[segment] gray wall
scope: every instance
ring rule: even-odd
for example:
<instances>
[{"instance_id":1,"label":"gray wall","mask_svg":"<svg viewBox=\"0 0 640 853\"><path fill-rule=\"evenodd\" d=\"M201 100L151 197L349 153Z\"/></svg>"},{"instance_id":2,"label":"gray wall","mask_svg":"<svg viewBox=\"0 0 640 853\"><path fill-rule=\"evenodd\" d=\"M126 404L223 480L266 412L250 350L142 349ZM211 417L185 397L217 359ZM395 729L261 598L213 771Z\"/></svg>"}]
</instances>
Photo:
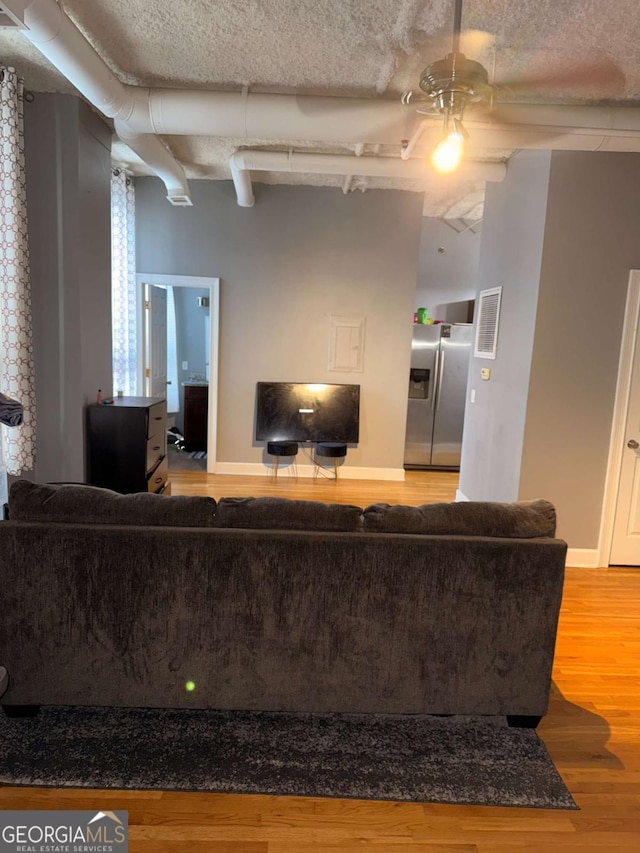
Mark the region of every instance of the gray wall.
<instances>
[{"instance_id":1,"label":"gray wall","mask_svg":"<svg viewBox=\"0 0 640 853\"><path fill-rule=\"evenodd\" d=\"M253 209L238 208L231 182L191 181L194 208L174 209L165 200L163 187L156 178L136 179L137 243L137 270L148 273L217 276L221 279L221 335L218 460L230 462L262 462L262 448L253 446L255 384L261 380L359 383L362 387L360 445L348 453L347 465L402 468L403 458L407 382L421 225L421 194L383 190L344 195L334 189L280 186L256 186L257 202ZM330 315L365 315L367 325L363 373L339 373L327 371L329 319Z\"/></svg>"},{"instance_id":2,"label":"gray wall","mask_svg":"<svg viewBox=\"0 0 640 853\"><path fill-rule=\"evenodd\" d=\"M466 301L447 303L444 313L444 320L450 323L466 323L473 322L473 318L475 307L475 298Z\"/></svg>"},{"instance_id":3,"label":"gray wall","mask_svg":"<svg viewBox=\"0 0 640 853\"><path fill-rule=\"evenodd\" d=\"M111 393L110 201L110 129L79 99L69 96L38 94L33 102L25 105L25 139L37 404L37 443L36 480L84 480L84 405L95 400L99 386L105 395Z\"/></svg>"},{"instance_id":4,"label":"gray wall","mask_svg":"<svg viewBox=\"0 0 640 853\"><path fill-rule=\"evenodd\" d=\"M549 152L521 152L510 160L507 178L502 184L487 183L478 276L478 290L499 286L503 287L497 356L495 360L471 358L469 375L468 394L475 388L477 401L466 405L459 491L471 500L513 501L518 498L531 360L542 255L547 194L551 156ZM479 379L482 367L491 368L491 379L486 381Z\"/></svg>"},{"instance_id":5,"label":"gray wall","mask_svg":"<svg viewBox=\"0 0 640 853\"><path fill-rule=\"evenodd\" d=\"M447 315L447 304L474 299L476 290L482 225L477 226L478 234L469 230L459 234L442 220L424 217L422 222L419 263L415 307L428 307L431 318L436 319L456 321ZM444 253L437 250L444 249Z\"/></svg>"},{"instance_id":6,"label":"gray wall","mask_svg":"<svg viewBox=\"0 0 640 853\"><path fill-rule=\"evenodd\" d=\"M597 548L608 455L624 313L630 269L640 269L640 155L619 153L582 153L554 152L552 157L539 302L535 334L519 496L523 500L544 494L558 506L560 533L576 548Z\"/></svg>"},{"instance_id":7,"label":"gray wall","mask_svg":"<svg viewBox=\"0 0 640 853\"><path fill-rule=\"evenodd\" d=\"M556 504L559 534L574 548L595 549L598 542L624 311L630 269L640 267L640 155L617 153L521 152L512 159L504 185L488 185L480 263L480 287L504 286L497 361L472 359L469 388L476 388L476 403L467 405L460 489L468 499L525 500L543 496ZM480 381L479 368L492 367L491 381Z\"/></svg>"}]
</instances>

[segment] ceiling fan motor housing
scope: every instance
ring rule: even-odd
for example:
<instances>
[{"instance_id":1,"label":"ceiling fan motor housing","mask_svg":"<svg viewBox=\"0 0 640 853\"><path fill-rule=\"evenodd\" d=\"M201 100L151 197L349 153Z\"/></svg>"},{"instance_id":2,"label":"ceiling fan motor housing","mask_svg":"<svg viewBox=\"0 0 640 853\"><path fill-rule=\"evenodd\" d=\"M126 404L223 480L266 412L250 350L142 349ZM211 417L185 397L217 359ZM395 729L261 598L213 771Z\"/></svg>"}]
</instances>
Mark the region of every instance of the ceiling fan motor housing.
<instances>
[{"instance_id":1,"label":"ceiling fan motor housing","mask_svg":"<svg viewBox=\"0 0 640 853\"><path fill-rule=\"evenodd\" d=\"M479 63L469 59L461 53L450 53L446 57L431 64L422 73L419 86L428 96L434 99L439 110L461 115L467 103L488 100L491 89L486 69Z\"/></svg>"}]
</instances>

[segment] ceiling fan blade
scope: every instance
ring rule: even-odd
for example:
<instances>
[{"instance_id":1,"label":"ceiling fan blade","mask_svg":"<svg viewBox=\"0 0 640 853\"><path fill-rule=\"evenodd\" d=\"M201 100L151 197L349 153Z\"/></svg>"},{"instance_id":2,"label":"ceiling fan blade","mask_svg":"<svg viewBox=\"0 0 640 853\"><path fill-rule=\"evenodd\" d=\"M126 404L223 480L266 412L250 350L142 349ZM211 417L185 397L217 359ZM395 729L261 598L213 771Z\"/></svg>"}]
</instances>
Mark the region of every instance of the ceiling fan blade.
<instances>
[{"instance_id":1,"label":"ceiling fan blade","mask_svg":"<svg viewBox=\"0 0 640 853\"><path fill-rule=\"evenodd\" d=\"M534 73L523 77L500 81L495 84L496 96L498 100L515 97L522 95L560 96L593 99L602 99L612 97L625 90L626 78L619 66L609 58L597 58L592 61L554 69L547 72Z\"/></svg>"}]
</instances>

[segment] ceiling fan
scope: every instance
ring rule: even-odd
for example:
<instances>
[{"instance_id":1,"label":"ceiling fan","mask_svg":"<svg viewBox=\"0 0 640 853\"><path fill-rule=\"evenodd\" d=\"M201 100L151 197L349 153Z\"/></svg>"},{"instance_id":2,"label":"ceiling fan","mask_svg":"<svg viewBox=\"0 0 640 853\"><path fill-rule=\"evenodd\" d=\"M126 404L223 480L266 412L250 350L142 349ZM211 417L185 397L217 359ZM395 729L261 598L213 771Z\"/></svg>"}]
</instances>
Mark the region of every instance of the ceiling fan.
<instances>
[{"instance_id":1,"label":"ceiling fan","mask_svg":"<svg viewBox=\"0 0 640 853\"><path fill-rule=\"evenodd\" d=\"M414 90L404 91L401 100L405 106L415 106L418 113L429 116L442 115L444 122L443 137L434 150L431 158L434 169L445 174L455 171L463 157L465 140L470 136L462 122L465 109L482 109L486 118L500 119L500 108L496 101L501 97L507 99L520 94L529 94L567 87L576 95L593 93L594 85L601 96L613 94L624 87L625 76L609 57L598 57L589 63L583 63L541 74L500 82L490 81L489 74L481 63L468 58L460 50L462 14L462 0L455 0L451 51L442 59L433 62L422 71L419 82L420 93L416 94ZM412 140L405 141L401 152L403 159L408 159L419 135L420 129Z\"/></svg>"}]
</instances>

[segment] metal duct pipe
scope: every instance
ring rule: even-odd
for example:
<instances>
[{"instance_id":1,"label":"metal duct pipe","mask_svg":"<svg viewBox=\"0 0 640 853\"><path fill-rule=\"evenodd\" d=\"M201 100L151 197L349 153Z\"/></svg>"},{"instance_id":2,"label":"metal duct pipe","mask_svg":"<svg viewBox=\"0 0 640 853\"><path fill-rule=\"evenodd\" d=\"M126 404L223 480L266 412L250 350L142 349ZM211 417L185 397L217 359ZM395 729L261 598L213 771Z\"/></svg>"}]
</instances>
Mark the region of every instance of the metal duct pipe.
<instances>
[{"instance_id":1,"label":"metal duct pipe","mask_svg":"<svg viewBox=\"0 0 640 853\"><path fill-rule=\"evenodd\" d=\"M115 118L121 113L130 113L132 104L128 89L111 71L76 27L54 0L31 0L25 8L24 16L25 26L24 35L80 92L106 116Z\"/></svg>"},{"instance_id":2,"label":"metal duct pipe","mask_svg":"<svg viewBox=\"0 0 640 853\"><path fill-rule=\"evenodd\" d=\"M183 168L175 159L159 138L152 134L139 134L131 133L126 126L116 120L115 127L118 137L134 151L163 181L167 190L167 198L173 206L192 206L188 184Z\"/></svg>"},{"instance_id":3,"label":"metal duct pipe","mask_svg":"<svg viewBox=\"0 0 640 853\"><path fill-rule=\"evenodd\" d=\"M411 134L418 115L404 107L398 100L365 99L277 94L257 94L246 92L225 92L151 89L139 90L133 110L127 122L130 129L142 133L179 134L261 139L312 140L330 142L377 143L398 144L404 133Z\"/></svg>"},{"instance_id":4,"label":"metal duct pipe","mask_svg":"<svg viewBox=\"0 0 640 853\"><path fill-rule=\"evenodd\" d=\"M600 128L591 128L544 125L525 125L515 126L465 121L465 126L470 135L466 143L466 149L469 156L474 156L474 152L490 149L534 149L580 151L597 151L636 152L640 151L640 131L618 129L609 133ZM442 137L441 124L425 128L414 148L433 148Z\"/></svg>"},{"instance_id":5,"label":"metal duct pipe","mask_svg":"<svg viewBox=\"0 0 640 853\"><path fill-rule=\"evenodd\" d=\"M607 136L625 135L626 132L640 134L640 108L636 107L549 105L525 104L499 104L500 122L489 122L489 124L510 127L514 125L534 126L554 129L560 134L587 129L588 134L606 131ZM464 125L473 124L473 111L469 111L465 118Z\"/></svg>"},{"instance_id":6,"label":"metal duct pipe","mask_svg":"<svg viewBox=\"0 0 640 853\"><path fill-rule=\"evenodd\" d=\"M401 140L411 139L422 117L396 100L265 94L133 88L120 82L54 0L27 0L24 16L26 37L105 115L116 119L120 133L144 146L154 163L160 161L162 174L172 173L167 187L169 199L178 195L178 183L189 195L179 163L169 170L169 153L139 140L151 134L197 135L282 140L313 140L318 142L388 144L400 146ZM471 109L464 119L470 133L469 150L484 148L541 148L555 150L640 151L640 107L539 105L500 105L500 123L474 121ZM432 123L440 131L442 118L435 116ZM237 172L233 179L247 183ZM315 171L308 166L298 171Z\"/></svg>"},{"instance_id":7,"label":"metal duct pipe","mask_svg":"<svg viewBox=\"0 0 640 853\"><path fill-rule=\"evenodd\" d=\"M141 134L155 133L317 141L392 144L411 137L420 117L397 100L201 91L138 88L124 84L116 77L54 0L26 0L24 34L86 98L107 116L127 123L129 131ZM620 138L640 133L640 107L503 104L500 108L500 127L506 131L537 127L551 129L559 137L577 132ZM465 125L475 126L471 109L465 117ZM433 123L441 126L441 118L436 116Z\"/></svg>"},{"instance_id":8,"label":"metal duct pipe","mask_svg":"<svg viewBox=\"0 0 640 853\"><path fill-rule=\"evenodd\" d=\"M442 130L442 119L438 116L424 118L393 100L226 92L150 89L135 89L134 106L126 122L131 130L141 133L235 137L244 139L305 140L340 143L399 144L402 139L410 139L420 123ZM570 148L563 137L576 135L597 136L611 140L609 150L629 150L628 137L640 137L640 107L514 105L500 105L500 123L475 120L471 109L465 117L465 126L473 134L478 127L514 136L513 140L504 137L493 148L538 147L541 135L546 135L547 148ZM586 146L573 150L589 150Z\"/></svg>"},{"instance_id":9,"label":"metal duct pipe","mask_svg":"<svg viewBox=\"0 0 640 853\"><path fill-rule=\"evenodd\" d=\"M244 161L239 155L245 152L235 152L229 159L229 164L232 178L236 192L238 205L244 207L253 207L255 200L252 188L252 184L250 172L244 165Z\"/></svg>"},{"instance_id":10,"label":"metal duct pipe","mask_svg":"<svg viewBox=\"0 0 640 853\"><path fill-rule=\"evenodd\" d=\"M234 153L229 161L239 206L252 207L254 202L249 171L280 171L306 173L387 177L425 180L437 184L452 179L435 173L429 163L422 159L404 160L388 157L373 157L346 155L242 150ZM456 172L455 179L502 181L506 175L505 163L467 162Z\"/></svg>"},{"instance_id":11,"label":"metal duct pipe","mask_svg":"<svg viewBox=\"0 0 640 853\"><path fill-rule=\"evenodd\" d=\"M30 0L24 11L25 35L34 45L90 102L106 116L120 121L119 129L128 133L128 140L119 133L123 141L137 140L132 148L166 184L169 199L172 203L190 204L188 186L181 166L164 147L160 141L151 137L142 138L138 132L133 133L121 123L131 115L140 98L146 102L144 91L125 85L115 76L81 33L54 0ZM182 201L176 201L178 194L182 197Z\"/></svg>"},{"instance_id":12,"label":"metal duct pipe","mask_svg":"<svg viewBox=\"0 0 640 853\"><path fill-rule=\"evenodd\" d=\"M603 129L589 128L585 129L534 125L515 126L476 122L467 122L467 129L470 135L466 143L467 154L473 155L475 151L487 149L514 148L593 151L597 150L640 151L640 134L633 131L615 131L615 136L603 135ZM400 155L403 160L409 160L414 154L416 148L434 149L442 137L442 123L434 124L432 118L421 122L410 139L403 142Z\"/></svg>"}]
</instances>

